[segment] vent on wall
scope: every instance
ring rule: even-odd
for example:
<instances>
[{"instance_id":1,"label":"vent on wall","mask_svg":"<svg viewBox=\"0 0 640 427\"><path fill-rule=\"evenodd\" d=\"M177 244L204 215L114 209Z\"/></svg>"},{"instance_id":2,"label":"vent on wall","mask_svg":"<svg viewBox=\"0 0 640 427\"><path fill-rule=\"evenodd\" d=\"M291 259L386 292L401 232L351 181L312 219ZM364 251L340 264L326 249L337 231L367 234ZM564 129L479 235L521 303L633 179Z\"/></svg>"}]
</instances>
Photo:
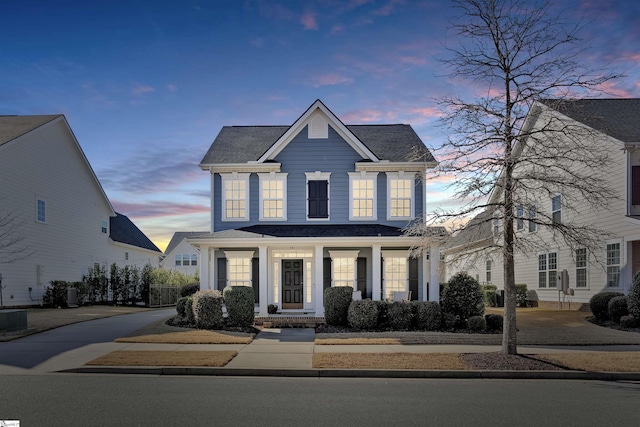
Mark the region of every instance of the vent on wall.
<instances>
[{"instance_id":1,"label":"vent on wall","mask_svg":"<svg viewBox=\"0 0 640 427\"><path fill-rule=\"evenodd\" d=\"M324 139L328 138L328 123L324 116L319 115L315 115L309 122L308 131L308 139Z\"/></svg>"}]
</instances>

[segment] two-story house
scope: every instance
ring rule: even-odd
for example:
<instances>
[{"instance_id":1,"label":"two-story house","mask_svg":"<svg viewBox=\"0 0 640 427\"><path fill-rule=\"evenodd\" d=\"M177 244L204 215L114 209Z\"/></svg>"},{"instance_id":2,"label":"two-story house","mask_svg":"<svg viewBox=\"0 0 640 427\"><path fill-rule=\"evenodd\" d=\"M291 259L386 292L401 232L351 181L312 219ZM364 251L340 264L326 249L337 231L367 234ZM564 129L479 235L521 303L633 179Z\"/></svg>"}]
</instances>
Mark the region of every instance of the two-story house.
<instances>
[{"instance_id":1,"label":"two-story house","mask_svg":"<svg viewBox=\"0 0 640 427\"><path fill-rule=\"evenodd\" d=\"M515 271L516 283L526 284L531 299L541 306L577 309L586 304L594 294L604 291L627 292L634 275L640 272L640 99L584 99L564 101L546 100L535 103L530 110L526 125L531 129L542 129L540 135L547 134L543 127L551 125L553 118L561 127L549 133L559 148L563 147L564 132L570 132L580 144L584 153L606 150L608 159L601 181L613 190L612 197L607 207L592 206L580 192L571 190L571 175L567 173L567 182L556 185L549 183L543 188L531 186L523 195L529 202L525 204L516 204L514 213L516 241L535 242L535 251L526 254L521 250L515 252ZM491 283L503 289L503 262L500 250L502 229L501 222L492 211L486 211L479 215L451 240L446 251L447 275L451 276L460 271L465 271L477 277L481 283ZM592 226L601 230L605 233L595 245L574 241L569 244L541 222L543 217L552 222L574 226ZM559 292L558 273L567 270L570 288L568 292ZM553 161L565 163L564 167L570 166L566 155L554 155ZM566 195L554 188L565 187ZM498 197L495 192L488 204ZM575 167L585 167L579 161Z\"/></svg>"},{"instance_id":2,"label":"two-story house","mask_svg":"<svg viewBox=\"0 0 640 427\"><path fill-rule=\"evenodd\" d=\"M211 175L211 233L188 239L190 243L200 248L200 277L202 289L220 289L232 285L254 286L260 315L267 315L267 304L276 304L283 311L324 314L323 291L328 286L353 286L363 297L378 300L391 297L393 291L411 291L412 299L438 300L438 247L431 248L435 262L430 266L429 251L418 259L410 257L410 248L418 242L404 235L403 228L412 221L420 220L426 208L424 177L427 168L435 167L436 161L410 125L345 125L318 99L290 126L223 126L199 165Z\"/></svg>"},{"instance_id":3,"label":"two-story house","mask_svg":"<svg viewBox=\"0 0 640 427\"><path fill-rule=\"evenodd\" d=\"M0 116L0 273L2 277L2 306L27 306L40 304L46 287L51 280L80 281L90 268L95 265L107 267L111 264L143 266L149 264L157 268L161 252L127 217L115 211L64 116L60 115L37 115L33 116Z\"/></svg>"}]
</instances>

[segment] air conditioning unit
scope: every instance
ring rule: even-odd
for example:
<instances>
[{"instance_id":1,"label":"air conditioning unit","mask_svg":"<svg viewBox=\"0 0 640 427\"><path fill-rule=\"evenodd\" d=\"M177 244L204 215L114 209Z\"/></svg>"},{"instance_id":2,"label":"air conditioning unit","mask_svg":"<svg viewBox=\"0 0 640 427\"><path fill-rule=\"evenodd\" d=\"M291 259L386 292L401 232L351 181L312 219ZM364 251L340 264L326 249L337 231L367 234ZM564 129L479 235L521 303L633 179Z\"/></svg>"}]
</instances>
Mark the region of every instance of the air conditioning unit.
<instances>
[{"instance_id":1,"label":"air conditioning unit","mask_svg":"<svg viewBox=\"0 0 640 427\"><path fill-rule=\"evenodd\" d=\"M78 305L78 290L75 288L67 288L67 305L70 307L77 307Z\"/></svg>"}]
</instances>

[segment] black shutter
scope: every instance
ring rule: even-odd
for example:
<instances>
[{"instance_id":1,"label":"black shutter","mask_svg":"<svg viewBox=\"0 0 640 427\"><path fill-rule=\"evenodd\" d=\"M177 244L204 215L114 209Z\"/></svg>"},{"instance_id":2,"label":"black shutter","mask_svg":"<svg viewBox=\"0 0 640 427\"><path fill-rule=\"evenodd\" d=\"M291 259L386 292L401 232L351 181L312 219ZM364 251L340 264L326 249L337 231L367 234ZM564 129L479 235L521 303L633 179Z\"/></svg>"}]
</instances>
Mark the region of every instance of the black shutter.
<instances>
[{"instance_id":1,"label":"black shutter","mask_svg":"<svg viewBox=\"0 0 640 427\"><path fill-rule=\"evenodd\" d=\"M308 212L309 218L328 218L328 182L324 180L310 180L308 183Z\"/></svg>"},{"instance_id":2,"label":"black shutter","mask_svg":"<svg viewBox=\"0 0 640 427\"><path fill-rule=\"evenodd\" d=\"M640 166L632 166L632 189L631 193L632 199L632 205L640 205Z\"/></svg>"},{"instance_id":3,"label":"black shutter","mask_svg":"<svg viewBox=\"0 0 640 427\"><path fill-rule=\"evenodd\" d=\"M366 293L366 257L357 257L356 274L356 278L357 288L356 290L361 292L363 299L372 297Z\"/></svg>"},{"instance_id":4,"label":"black shutter","mask_svg":"<svg viewBox=\"0 0 640 427\"><path fill-rule=\"evenodd\" d=\"M221 291L226 287L227 275L227 262L226 258L217 258L217 289Z\"/></svg>"},{"instance_id":5,"label":"black shutter","mask_svg":"<svg viewBox=\"0 0 640 427\"><path fill-rule=\"evenodd\" d=\"M411 300L418 300L418 287L419 283L418 274L419 259L415 258L409 258L409 262L408 269L409 267L408 278L408 283L409 289L408 289L411 293Z\"/></svg>"},{"instance_id":6,"label":"black shutter","mask_svg":"<svg viewBox=\"0 0 640 427\"><path fill-rule=\"evenodd\" d=\"M323 291L327 288L331 287L331 281L332 277L331 272L331 258L323 258Z\"/></svg>"},{"instance_id":7,"label":"black shutter","mask_svg":"<svg viewBox=\"0 0 640 427\"><path fill-rule=\"evenodd\" d=\"M255 296L255 304L259 304L260 279L259 276L259 258L252 258L252 286L254 290Z\"/></svg>"}]
</instances>

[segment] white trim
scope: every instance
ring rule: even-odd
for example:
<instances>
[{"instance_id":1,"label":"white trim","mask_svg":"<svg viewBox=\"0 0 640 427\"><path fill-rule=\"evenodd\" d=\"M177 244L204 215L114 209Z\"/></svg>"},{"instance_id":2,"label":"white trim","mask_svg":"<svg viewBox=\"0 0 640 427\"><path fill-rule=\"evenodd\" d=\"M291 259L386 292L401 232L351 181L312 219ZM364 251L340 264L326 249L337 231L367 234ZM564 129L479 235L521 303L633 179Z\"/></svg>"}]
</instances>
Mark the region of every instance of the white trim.
<instances>
[{"instance_id":1,"label":"white trim","mask_svg":"<svg viewBox=\"0 0 640 427\"><path fill-rule=\"evenodd\" d=\"M248 173L267 172L280 172L281 168L281 163L273 162L259 164L253 161L252 162L242 163L214 164L201 164L199 165L202 170L210 171L212 173L221 173L244 172Z\"/></svg>"},{"instance_id":2,"label":"white trim","mask_svg":"<svg viewBox=\"0 0 640 427\"><path fill-rule=\"evenodd\" d=\"M324 172L316 171L314 172L305 172L306 179L305 184L305 190L306 194L305 198L306 220L309 221L329 221L331 216L331 183L330 178L331 172ZM327 181L327 211L328 213L327 218L309 218L309 181L323 181Z\"/></svg>"},{"instance_id":3,"label":"white trim","mask_svg":"<svg viewBox=\"0 0 640 427\"><path fill-rule=\"evenodd\" d=\"M355 162L355 170L358 172L362 171L391 172L397 172L401 171L425 174L426 169L434 168L439 164L436 161L423 163L417 162L393 162L386 160L382 160L378 162Z\"/></svg>"},{"instance_id":4,"label":"white trim","mask_svg":"<svg viewBox=\"0 0 640 427\"><path fill-rule=\"evenodd\" d=\"M377 194L377 178L378 172L368 172L363 171L359 172L348 172L349 178L349 221L373 221L377 220L377 205L378 201ZM354 216L354 207L353 184L353 180L364 180L372 182L372 188L373 192L371 200L372 204L372 216Z\"/></svg>"},{"instance_id":5,"label":"white trim","mask_svg":"<svg viewBox=\"0 0 640 427\"><path fill-rule=\"evenodd\" d=\"M269 173L258 173L259 181L259 221L287 221L287 179L288 173L281 173L271 172ZM270 181L282 182L283 186L282 191L282 217L264 217L264 193L263 184Z\"/></svg>"},{"instance_id":6,"label":"white trim","mask_svg":"<svg viewBox=\"0 0 640 427\"><path fill-rule=\"evenodd\" d=\"M397 172L387 172L387 220L391 221L398 220L410 220L415 219L415 187L416 185L415 180L415 176L411 176L407 177L404 171ZM410 216L391 216L391 185L393 180L409 180L413 183L411 184L410 197Z\"/></svg>"},{"instance_id":7,"label":"white trim","mask_svg":"<svg viewBox=\"0 0 640 427\"><path fill-rule=\"evenodd\" d=\"M250 173L240 173L235 172L226 174L220 174L221 178L221 221L249 221L250 217ZM232 181L245 182L245 215L242 217L227 217L226 202L226 193L225 186L226 182L230 182Z\"/></svg>"},{"instance_id":8,"label":"white trim","mask_svg":"<svg viewBox=\"0 0 640 427\"><path fill-rule=\"evenodd\" d=\"M225 257L226 258L228 259L233 258L248 258L250 259L254 257L254 255L255 251L224 251Z\"/></svg>"}]
</instances>

